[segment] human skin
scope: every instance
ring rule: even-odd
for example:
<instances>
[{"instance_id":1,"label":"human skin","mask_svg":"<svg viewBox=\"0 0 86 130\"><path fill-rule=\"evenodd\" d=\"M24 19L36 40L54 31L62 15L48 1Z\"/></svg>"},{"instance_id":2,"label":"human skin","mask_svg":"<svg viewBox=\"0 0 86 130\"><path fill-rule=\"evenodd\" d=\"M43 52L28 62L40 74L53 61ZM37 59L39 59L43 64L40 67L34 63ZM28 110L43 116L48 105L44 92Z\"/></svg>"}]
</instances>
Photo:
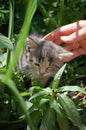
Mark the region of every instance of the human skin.
<instances>
[{"instance_id":1,"label":"human skin","mask_svg":"<svg viewBox=\"0 0 86 130\"><path fill-rule=\"evenodd\" d=\"M69 51L73 52L73 55L70 57L66 59L66 62L70 61L77 57L81 55L86 55L86 20L81 20L77 22L76 22L66 25L65 25L54 30L45 36L44 35L43 39L52 41L56 44L59 44L64 43L64 48Z\"/></svg>"}]
</instances>

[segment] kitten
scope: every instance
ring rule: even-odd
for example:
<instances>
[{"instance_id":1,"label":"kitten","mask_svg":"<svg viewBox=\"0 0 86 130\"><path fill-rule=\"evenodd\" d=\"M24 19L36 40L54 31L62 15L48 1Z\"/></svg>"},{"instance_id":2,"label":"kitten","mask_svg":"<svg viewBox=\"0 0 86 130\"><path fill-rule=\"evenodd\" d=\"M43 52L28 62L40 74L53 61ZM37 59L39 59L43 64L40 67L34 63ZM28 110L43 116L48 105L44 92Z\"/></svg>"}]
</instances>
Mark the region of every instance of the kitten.
<instances>
[{"instance_id":1,"label":"kitten","mask_svg":"<svg viewBox=\"0 0 86 130\"><path fill-rule=\"evenodd\" d=\"M56 45L51 41L42 40L41 38L34 36L31 36L27 37L23 52L21 54L19 58L18 65L17 63L16 69L19 73L23 75L28 76L35 79L40 79L41 82L44 87L50 77L53 77L56 73L61 67L64 63L65 59L66 58L72 55L72 53L66 50L60 46L58 45Z\"/></svg>"}]
</instances>

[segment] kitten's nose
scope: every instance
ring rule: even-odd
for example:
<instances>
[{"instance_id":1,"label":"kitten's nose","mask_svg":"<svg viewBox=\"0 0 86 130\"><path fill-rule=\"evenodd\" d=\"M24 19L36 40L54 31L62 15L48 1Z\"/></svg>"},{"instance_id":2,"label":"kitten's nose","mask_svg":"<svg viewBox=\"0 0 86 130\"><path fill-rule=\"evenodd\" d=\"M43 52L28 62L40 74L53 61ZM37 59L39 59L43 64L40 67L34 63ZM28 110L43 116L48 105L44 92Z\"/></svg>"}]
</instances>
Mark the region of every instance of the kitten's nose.
<instances>
[{"instance_id":1,"label":"kitten's nose","mask_svg":"<svg viewBox=\"0 0 86 130\"><path fill-rule=\"evenodd\" d=\"M41 76L44 76L45 74L45 70L41 70L40 73Z\"/></svg>"}]
</instances>

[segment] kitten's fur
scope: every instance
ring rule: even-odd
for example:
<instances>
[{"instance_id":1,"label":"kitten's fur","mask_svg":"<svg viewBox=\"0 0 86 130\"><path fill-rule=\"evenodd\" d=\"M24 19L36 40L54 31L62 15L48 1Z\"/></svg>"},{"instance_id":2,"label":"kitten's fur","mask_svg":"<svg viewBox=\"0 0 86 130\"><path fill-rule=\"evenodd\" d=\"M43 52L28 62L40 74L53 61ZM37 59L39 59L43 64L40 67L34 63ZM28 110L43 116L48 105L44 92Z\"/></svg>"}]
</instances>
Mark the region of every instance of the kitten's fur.
<instances>
[{"instance_id":1,"label":"kitten's fur","mask_svg":"<svg viewBox=\"0 0 86 130\"><path fill-rule=\"evenodd\" d=\"M64 63L65 59L66 58L72 55L72 53L67 51L60 46L56 45L50 41L43 40L35 36L29 36L31 37L27 37L23 52L21 54L19 58L18 65L17 63L16 69L19 73L24 75L27 76L31 76L31 77L40 79L43 85L45 85L49 78L54 76L55 74L61 67Z\"/></svg>"}]
</instances>

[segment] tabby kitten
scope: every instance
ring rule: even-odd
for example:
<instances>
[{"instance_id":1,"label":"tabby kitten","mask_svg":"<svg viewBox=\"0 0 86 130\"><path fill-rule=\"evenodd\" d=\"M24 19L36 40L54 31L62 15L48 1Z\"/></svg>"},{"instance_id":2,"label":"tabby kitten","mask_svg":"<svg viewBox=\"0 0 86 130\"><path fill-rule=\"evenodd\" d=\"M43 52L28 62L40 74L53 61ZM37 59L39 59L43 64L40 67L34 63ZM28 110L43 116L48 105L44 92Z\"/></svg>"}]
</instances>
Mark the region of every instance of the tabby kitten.
<instances>
[{"instance_id":1,"label":"tabby kitten","mask_svg":"<svg viewBox=\"0 0 86 130\"><path fill-rule=\"evenodd\" d=\"M31 77L36 79L40 79L41 82L44 87L50 77L53 77L55 74L61 67L64 63L65 59L66 58L72 55L72 53L67 51L60 46L56 45L50 41L42 40L41 38L34 36L31 36L27 37L23 52L21 54L19 58L18 65L17 63L16 69L20 74Z\"/></svg>"}]
</instances>

